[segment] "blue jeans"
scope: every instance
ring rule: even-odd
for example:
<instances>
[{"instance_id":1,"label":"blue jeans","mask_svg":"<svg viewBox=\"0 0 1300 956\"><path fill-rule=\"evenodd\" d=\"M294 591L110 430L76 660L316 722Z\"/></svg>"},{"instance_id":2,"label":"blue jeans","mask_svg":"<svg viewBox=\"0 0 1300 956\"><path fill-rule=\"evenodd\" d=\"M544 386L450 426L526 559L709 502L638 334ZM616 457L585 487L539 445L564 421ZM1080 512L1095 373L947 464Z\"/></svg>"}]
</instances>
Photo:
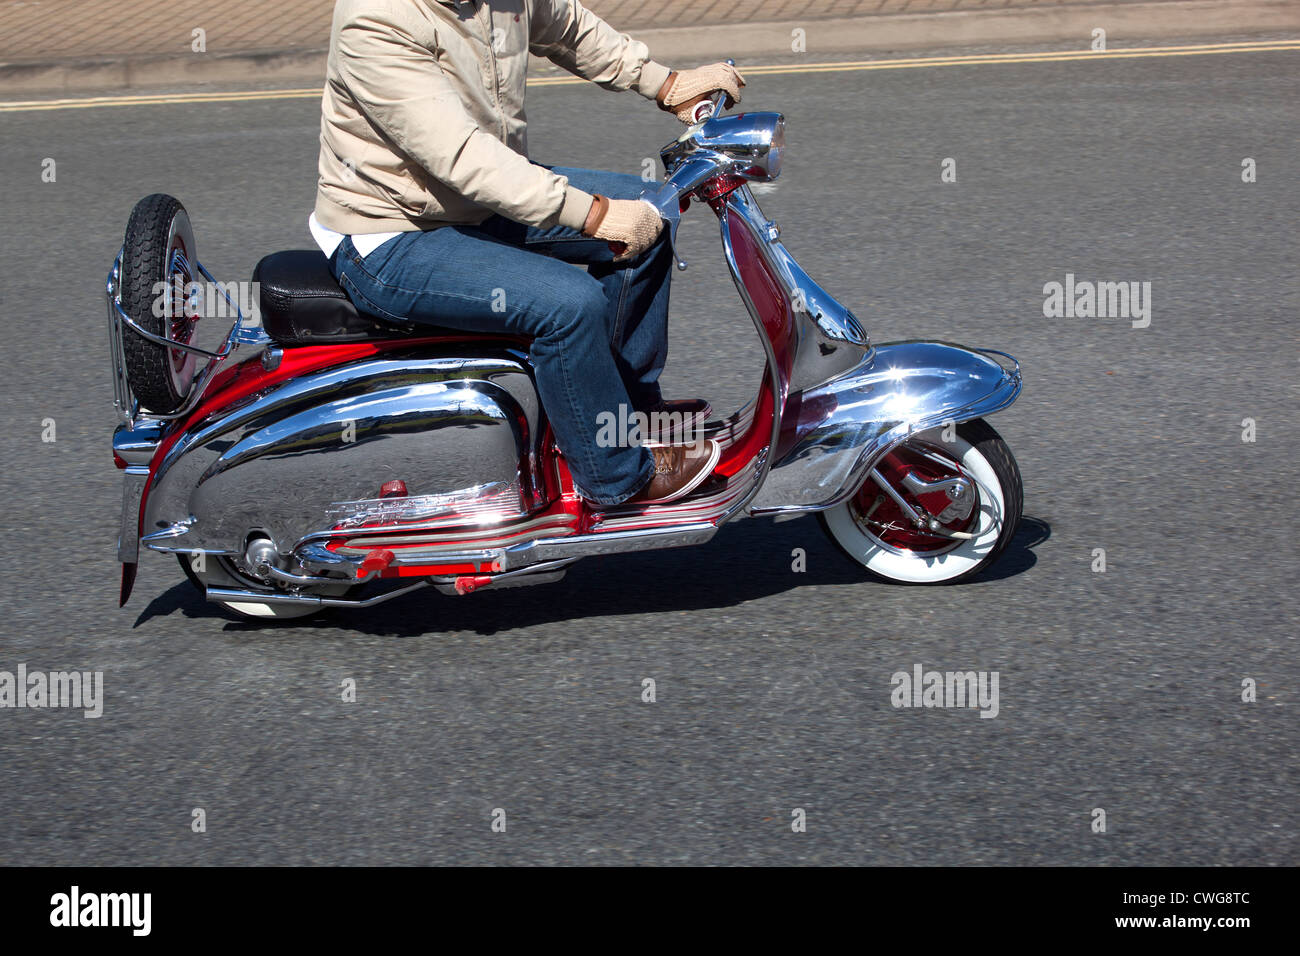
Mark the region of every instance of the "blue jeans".
<instances>
[{"instance_id":1,"label":"blue jeans","mask_svg":"<svg viewBox=\"0 0 1300 956\"><path fill-rule=\"evenodd\" d=\"M402 233L363 258L346 238L330 260L333 273L360 311L385 319L443 326L471 332L509 332L532 338L529 354L541 399L580 494L600 504L617 504L639 491L654 473L651 455L641 446L597 447L600 414L608 412L620 423L635 409L646 410L661 400L658 379L666 360L668 311L672 256L665 232L646 254L617 265L605 241L588 238L565 226L539 230L496 215L481 224ZM647 185L635 175L556 167L578 189L620 199L636 199Z\"/></svg>"}]
</instances>

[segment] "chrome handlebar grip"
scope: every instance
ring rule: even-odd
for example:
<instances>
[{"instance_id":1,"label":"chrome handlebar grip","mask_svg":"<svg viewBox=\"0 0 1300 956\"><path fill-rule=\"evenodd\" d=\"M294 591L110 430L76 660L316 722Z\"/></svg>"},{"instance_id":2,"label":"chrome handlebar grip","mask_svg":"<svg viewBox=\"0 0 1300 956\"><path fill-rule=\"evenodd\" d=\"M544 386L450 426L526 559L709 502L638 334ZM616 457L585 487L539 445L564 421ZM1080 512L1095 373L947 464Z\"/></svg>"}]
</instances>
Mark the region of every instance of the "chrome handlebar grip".
<instances>
[{"instance_id":1,"label":"chrome handlebar grip","mask_svg":"<svg viewBox=\"0 0 1300 956\"><path fill-rule=\"evenodd\" d=\"M710 118L716 118L722 114L727 94L723 91L718 91L714 100L714 106ZM730 58L724 61L727 66L735 67L735 60Z\"/></svg>"}]
</instances>

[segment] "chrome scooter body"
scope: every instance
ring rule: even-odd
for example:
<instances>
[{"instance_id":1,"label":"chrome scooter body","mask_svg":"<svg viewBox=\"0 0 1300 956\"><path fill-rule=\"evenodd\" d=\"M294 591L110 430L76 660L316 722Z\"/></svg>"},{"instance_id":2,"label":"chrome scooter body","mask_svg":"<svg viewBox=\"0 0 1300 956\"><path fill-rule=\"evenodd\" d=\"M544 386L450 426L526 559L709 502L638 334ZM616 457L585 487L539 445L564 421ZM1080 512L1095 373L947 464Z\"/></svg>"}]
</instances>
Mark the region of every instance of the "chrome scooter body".
<instances>
[{"instance_id":1,"label":"chrome scooter body","mask_svg":"<svg viewBox=\"0 0 1300 956\"><path fill-rule=\"evenodd\" d=\"M688 499L664 505L597 506L577 497L540 405L524 344L495 339L471 342L434 338L287 349L241 320L220 352L203 354L208 360L184 409L170 416L150 416L135 405L119 359L123 334L148 334L122 312L113 274L108 283L110 330L122 419L113 446L127 478L118 555L124 566L123 602L129 593L139 548L230 563L241 583L207 589L215 601L362 607L429 585L450 594L555 580L581 556L704 543L728 520L746 515L784 517L830 509L852 496L882 457L917 433L994 414L1012 404L1022 387L1019 366L1003 353L932 342L873 344L857 318L798 267L746 184L778 176L784 150L784 118L775 113L751 113L705 119L662 150L668 179L644 197L660 209L674 244L682 213L692 201L708 204L718 216L725 259L765 350L767 369L758 397L730 417L705 426L724 451L715 476Z\"/></svg>"}]
</instances>

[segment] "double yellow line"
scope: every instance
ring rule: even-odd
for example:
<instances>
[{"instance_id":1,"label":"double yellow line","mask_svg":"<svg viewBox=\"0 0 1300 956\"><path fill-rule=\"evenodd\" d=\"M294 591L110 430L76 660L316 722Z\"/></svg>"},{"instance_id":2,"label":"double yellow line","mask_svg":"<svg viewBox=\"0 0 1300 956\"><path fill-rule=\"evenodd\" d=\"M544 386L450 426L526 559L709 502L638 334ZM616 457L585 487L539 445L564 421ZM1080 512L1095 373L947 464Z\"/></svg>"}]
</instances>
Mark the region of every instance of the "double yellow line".
<instances>
[{"instance_id":1,"label":"double yellow line","mask_svg":"<svg viewBox=\"0 0 1300 956\"><path fill-rule=\"evenodd\" d=\"M808 74L954 66L1108 60L1220 54L1300 51L1300 40L1283 40L1118 49L1102 52L1087 50L997 54L979 54L899 59L745 66L742 71L748 75ZM112 96L47 100L0 102L0 113L94 108L201 103L221 103L316 98L321 95L321 87L237 92L218 92ZM537 78L529 81L529 86L539 87L573 85L587 82L575 76Z\"/></svg>"}]
</instances>

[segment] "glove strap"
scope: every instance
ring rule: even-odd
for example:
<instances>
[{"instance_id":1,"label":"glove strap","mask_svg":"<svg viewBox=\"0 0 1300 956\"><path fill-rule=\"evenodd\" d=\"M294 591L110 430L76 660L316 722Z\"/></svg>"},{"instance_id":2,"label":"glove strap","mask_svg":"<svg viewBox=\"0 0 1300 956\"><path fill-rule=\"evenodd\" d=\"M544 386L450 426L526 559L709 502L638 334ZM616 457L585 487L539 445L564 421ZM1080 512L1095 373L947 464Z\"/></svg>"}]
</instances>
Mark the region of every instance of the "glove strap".
<instances>
[{"instance_id":1,"label":"glove strap","mask_svg":"<svg viewBox=\"0 0 1300 956\"><path fill-rule=\"evenodd\" d=\"M610 207L610 199L599 194L593 194L593 205L588 215L587 222L582 231L585 236L594 237L609 211Z\"/></svg>"},{"instance_id":2,"label":"glove strap","mask_svg":"<svg viewBox=\"0 0 1300 956\"><path fill-rule=\"evenodd\" d=\"M672 71L659 90L655 98L660 109L666 111L672 111L674 107L669 107L665 102L675 82L678 75L677 71Z\"/></svg>"}]
</instances>

